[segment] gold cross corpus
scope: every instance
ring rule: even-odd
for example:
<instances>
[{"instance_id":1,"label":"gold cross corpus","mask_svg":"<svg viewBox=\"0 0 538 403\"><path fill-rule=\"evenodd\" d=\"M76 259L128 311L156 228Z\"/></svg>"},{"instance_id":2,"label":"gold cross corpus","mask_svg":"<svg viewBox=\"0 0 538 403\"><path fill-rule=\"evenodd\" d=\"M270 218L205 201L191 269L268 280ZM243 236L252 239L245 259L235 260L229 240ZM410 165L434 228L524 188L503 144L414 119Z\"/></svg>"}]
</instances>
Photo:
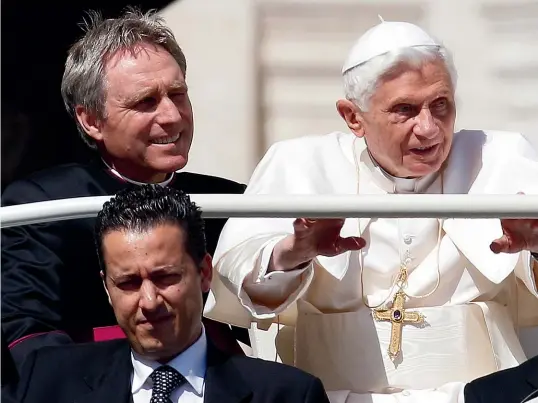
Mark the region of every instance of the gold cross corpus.
<instances>
[{"instance_id":1,"label":"gold cross corpus","mask_svg":"<svg viewBox=\"0 0 538 403\"><path fill-rule=\"evenodd\" d=\"M422 323L424 320L424 316L418 312L407 312L404 307L404 304L406 296L403 291L399 290L396 294L394 298L392 307L389 309L377 309L373 310L373 316L376 321L390 321L392 325L391 330L391 338L388 350L389 357L393 360L398 356L401 350L402 328L405 323Z\"/></svg>"}]
</instances>

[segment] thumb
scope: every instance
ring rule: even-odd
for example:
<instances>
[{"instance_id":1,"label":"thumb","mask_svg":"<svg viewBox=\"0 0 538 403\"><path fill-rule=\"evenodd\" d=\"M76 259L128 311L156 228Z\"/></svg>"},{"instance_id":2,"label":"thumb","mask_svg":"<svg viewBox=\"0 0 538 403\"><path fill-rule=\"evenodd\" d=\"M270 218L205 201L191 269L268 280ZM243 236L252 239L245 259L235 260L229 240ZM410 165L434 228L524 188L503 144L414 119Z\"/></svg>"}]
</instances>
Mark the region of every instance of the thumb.
<instances>
[{"instance_id":1,"label":"thumb","mask_svg":"<svg viewBox=\"0 0 538 403\"><path fill-rule=\"evenodd\" d=\"M366 244L366 242L364 238L358 237L348 237L346 238L342 238L338 239L336 246L338 250L342 252L362 249Z\"/></svg>"},{"instance_id":2,"label":"thumb","mask_svg":"<svg viewBox=\"0 0 538 403\"><path fill-rule=\"evenodd\" d=\"M493 253L497 254L502 252L506 252L509 250L510 246L510 241L506 234L495 240L490 244L490 248Z\"/></svg>"}]
</instances>

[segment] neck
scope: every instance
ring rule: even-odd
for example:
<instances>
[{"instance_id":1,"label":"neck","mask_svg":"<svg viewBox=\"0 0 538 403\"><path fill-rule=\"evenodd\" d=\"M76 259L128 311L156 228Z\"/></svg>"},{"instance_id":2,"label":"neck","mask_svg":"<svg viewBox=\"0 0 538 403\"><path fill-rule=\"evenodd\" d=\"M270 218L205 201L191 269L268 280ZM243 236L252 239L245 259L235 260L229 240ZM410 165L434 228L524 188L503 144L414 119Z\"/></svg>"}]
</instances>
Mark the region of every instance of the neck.
<instances>
[{"instance_id":1,"label":"neck","mask_svg":"<svg viewBox=\"0 0 538 403\"><path fill-rule=\"evenodd\" d=\"M202 329L200 326L200 330L195 332L194 334L186 344L179 351L174 354L158 357L154 357L154 360L163 365L167 364L168 363L188 349L199 340L199 339L202 335Z\"/></svg>"},{"instance_id":2,"label":"neck","mask_svg":"<svg viewBox=\"0 0 538 403\"><path fill-rule=\"evenodd\" d=\"M137 182L151 184L155 183L159 183L165 181L169 175L168 173L157 172L153 170L149 169L141 168L134 168L131 166L126 164L121 161L112 159L108 156L103 155L102 157L106 164L117 172L122 176L130 180Z\"/></svg>"},{"instance_id":3,"label":"neck","mask_svg":"<svg viewBox=\"0 0 538 403\"><path fill-rule=\"evenodd\" d=\"M367 147L368 156L369 154L370 158L374 164L378 166L384 173L393 178L404 179L419 179L422 177L418 176L400 176L391 172L391 171L382 166L374 157L371 153L369 149Z\"/></svg>"}]
</instances>

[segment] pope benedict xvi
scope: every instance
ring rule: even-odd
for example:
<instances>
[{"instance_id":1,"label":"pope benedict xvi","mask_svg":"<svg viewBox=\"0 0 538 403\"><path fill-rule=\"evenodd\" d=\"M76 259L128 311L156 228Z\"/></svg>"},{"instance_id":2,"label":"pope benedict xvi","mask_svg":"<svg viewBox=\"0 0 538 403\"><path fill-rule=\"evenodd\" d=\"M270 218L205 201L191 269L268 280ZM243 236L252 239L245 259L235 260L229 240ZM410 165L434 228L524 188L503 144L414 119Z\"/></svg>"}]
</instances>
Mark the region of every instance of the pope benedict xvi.
<instances>
[{"instance_id":1,"label":"pope benedict xvi","mask_svg":"<svg viewBox=\"0 0 538 403\"><path fill-rule=\"evenodd\" d=\"M537 282L538 220L454 219L372 219L230 219L222 232L214 259L219 276L213 289L217 304L207 316L242 326L276 322L293 331L291 340L280 333L276 341L282 359L321 378L333 402L384 402L443 403L463 401L463 389L466 382L495 371L514 366L526 359L518 339L517 328L538 324ZM366 32L354 45L342 70L346 98L338 101L336 107L351 132L299 138L274 144L255 170L245 194L517 194L538 194L538 155L519 133L472 130L453 131L456 115L455 94L457 74L448 51L422 29L409 23L383 22Z\"/></svg>"}]
</instances>

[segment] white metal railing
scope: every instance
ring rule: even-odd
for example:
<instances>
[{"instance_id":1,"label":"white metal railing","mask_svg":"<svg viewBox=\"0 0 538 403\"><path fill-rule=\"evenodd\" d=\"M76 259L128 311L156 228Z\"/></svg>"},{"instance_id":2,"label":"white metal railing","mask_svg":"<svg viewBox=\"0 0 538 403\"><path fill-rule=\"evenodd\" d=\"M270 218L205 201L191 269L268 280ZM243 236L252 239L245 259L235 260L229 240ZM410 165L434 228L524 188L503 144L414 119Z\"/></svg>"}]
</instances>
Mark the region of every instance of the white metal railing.
<instances>
[{"instance_id":1,"label":"white metal railing","mask_svg":"<svg viewBox=\"0 0 538 403\"><path fill-rule=\"evenodd\" d=\"M191 200L197 203L202 209L204 218L249 217L307 217L311 218L364 217L393 218L401 217L414 218L422 217L453 218L538 218L538 196L532 195L431 195L427 194L413 195L245 195L212 194L191 194ZM0 224L2 228L14 226L72 219L94 217L111 196L98 196L57 200L10 206L0 208Z\"/></svg>"}]
</instances>

